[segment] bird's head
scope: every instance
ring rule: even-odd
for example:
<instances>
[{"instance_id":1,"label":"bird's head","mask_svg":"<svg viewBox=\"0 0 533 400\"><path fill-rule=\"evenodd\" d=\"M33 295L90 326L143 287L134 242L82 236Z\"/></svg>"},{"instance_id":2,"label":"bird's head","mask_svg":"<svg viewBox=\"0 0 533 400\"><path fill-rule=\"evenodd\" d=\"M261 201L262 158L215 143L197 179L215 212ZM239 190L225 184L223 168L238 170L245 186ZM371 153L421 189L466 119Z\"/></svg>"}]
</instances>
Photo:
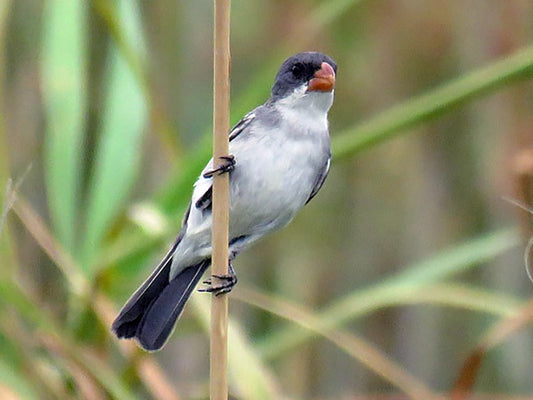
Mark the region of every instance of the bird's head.
<instances>
[{"instance_id":1,"label":"bird's head","mask_svg":"<svg viewBox=\"0 0 533 400\"><path fill-rule=\"evenodd\" d=\"M300 98L303 102L308 102L303 99L312 100L316 104L316 100L323 99L317 103L324 102L328 110L333 98L333 93L335 85L337 66L333 59L328 56L318 52L306 52L299 53L285 60L277 73L271 93L271 101L277 101L286 99L292 102L299 102Z\"/></svg>"}]
</instances>

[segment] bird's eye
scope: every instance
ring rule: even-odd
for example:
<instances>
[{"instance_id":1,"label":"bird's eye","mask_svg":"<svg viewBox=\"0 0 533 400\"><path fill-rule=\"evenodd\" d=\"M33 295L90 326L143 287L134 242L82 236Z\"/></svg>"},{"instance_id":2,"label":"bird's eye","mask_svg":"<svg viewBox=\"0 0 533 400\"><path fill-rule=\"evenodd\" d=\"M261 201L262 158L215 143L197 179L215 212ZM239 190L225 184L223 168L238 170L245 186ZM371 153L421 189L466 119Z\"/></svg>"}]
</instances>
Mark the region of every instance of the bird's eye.
<instances>
[{"instance_id":1,"label":"bird's eye","mask_svg":"<svg viewBox=\"0 0 533 400\"><path fill-rule=\"evenodd\" d=\"M299 63L296 63L296 64L292 66L291 71L294 77L298 77L297 78L301 76L304 70L304 68L303 64Z\"/></svg>"}]
</instances>

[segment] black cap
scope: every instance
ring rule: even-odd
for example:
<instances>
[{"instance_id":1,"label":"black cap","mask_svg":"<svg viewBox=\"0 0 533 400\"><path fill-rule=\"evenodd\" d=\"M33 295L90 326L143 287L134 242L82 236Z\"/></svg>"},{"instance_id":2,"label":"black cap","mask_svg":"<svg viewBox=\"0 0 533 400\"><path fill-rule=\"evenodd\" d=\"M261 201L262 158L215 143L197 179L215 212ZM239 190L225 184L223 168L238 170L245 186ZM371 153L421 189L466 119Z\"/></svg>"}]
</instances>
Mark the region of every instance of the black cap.
<instances>
[{"instance_id":1,"label":"black cap","mask_svg":"<svg viewBox=\"0 0 533 400\"><path fill-rule=\"evenodd\" d=\"M328 63L337 73L337 66L334 60L328 56L318 52L303 52L292 56L284 61L277 73L271 93L271 98L281 98L293 92L294 89L308 82L313 78L316 71L320 70L323 62Z\"/></svg>"}]
</instances>

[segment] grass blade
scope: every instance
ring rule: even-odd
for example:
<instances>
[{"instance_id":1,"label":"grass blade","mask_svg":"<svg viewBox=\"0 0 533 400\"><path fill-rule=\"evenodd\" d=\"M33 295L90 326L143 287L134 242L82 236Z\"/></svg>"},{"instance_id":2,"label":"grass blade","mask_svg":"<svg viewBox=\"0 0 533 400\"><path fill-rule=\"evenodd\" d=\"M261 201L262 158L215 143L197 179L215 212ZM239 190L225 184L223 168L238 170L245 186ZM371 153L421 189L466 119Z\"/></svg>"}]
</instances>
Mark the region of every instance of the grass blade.
<instances>
[{"instance_id":1,"label":"grass blade","mask_svg":"<svg viewBox=\"0 0 533 400\"><path fill-rule=\"evenodd\" d=\"M117 312L107 298L97 291L90 292L90 285L88 279L82 274L80 269L70 255L62 249L38 215L22 198L14 206L14 210L23 224L39 245L63 274L68 287L71 293L84 300L90 299L90 305L103 326L110 326ZM175 399L179 398L165 376L162 370L152 357L139 357L139 348L131 342L121 342L119 347L123 355L128 358L144 384L156 399ZM4 303L9 304L14 304L19 311L23 310L28 318L38 321L38 316L34 316L31 309L26 306L27 302L17 302L17 296ZM0 301L4 296L8 296L15 285L9 280L4 281L0 280Z\"/></svg>"},{"instance_id":2,"label":"grass blade","mask_svg":"<svg viewBox=\"0 0 533 400\"><path fill-rule=\"evenodd\" d=\"M382 282L363 290L356 291L335 302L317 314L318 318L322 319L327 326L332 327L338 326L364 313L371 311L380 305L389 293L407 288L408 290L419 288L425 285L441 281L455 274L459 273L490 259L519 244L520 240L518 233L511 230L503 230L491 233L444 251L429 259L421 262L409 268L405 271ZM258 347L263 355L269 358L274 358L313 337L313 334L293 326L289 326L268 337Z\"/></svg>"},{"instance_id":3,"label":"grass blade","mask_svg":"<svg viewBox=\"0 0 533 400\"><path fill-rule=\"evenodd\" d=\"M429 400L438 398L430 389L370 343L358 336L336 329L332 329L310 311L294 303L267 295L255 290L240 289L241 299L250 304L257 306L299 325L310 331L327 339L349 355L359 361L364 365L407 394L413 399L420 399Z\"/></svg>"},{"instance_id":4,"label":"grass blade","mask_svg":"<svg viewBox=\"0 0 533 400\"><path fill-rule=\"evenodd\" d=\"M58 0L51 0L44 3L44 27L42 47L42 90L47 122L44 153L46 186L53 227L58 239L69 252L74 252L79 190L78 180L81 175L82 141L85 127L86 91L86 15L85 2L81 0L62 1Z\"/></svg>"},{"instance_id":5,"label":"grass blade","mask_svg":"<svg viewBox=\"0 0 533 400\"><path fill-rule=\"evenodd\" d=\"M39 332L36 337L44 340L45 339L53 342L58 348L58 351L84 368L107 390L116 398L129 399L135 398L127 387L120 379L116 373L106 364L93 356L85 349L81 347L63 330L59 327L53 319L48 317L42 310L38 303L31 298L14 282L0 281L0 301L13 306L22 317L33 325L34 329Z\"/></svg>"},{"instance_id":6,"label":"grass blade","mask_svg":"<svg viewBox=\"0 0 533 400\"><path fill-rule=\"evenodd\" d=\"M142 148L143 133L147 122L147 106L141 85L136 75L116 45L112 45L109 63L107 93L101 131L97 148L96 158L90 181L87 212L87 229L83 243L82 257L84 270L89 273L90 264L101 245L105 232L123 204L137 175ZM141 31L138 10L133 2L121 1L119 15L136 46L137 52L142 52L142 41L139 35Z\"/></svg>"}]
</instances>

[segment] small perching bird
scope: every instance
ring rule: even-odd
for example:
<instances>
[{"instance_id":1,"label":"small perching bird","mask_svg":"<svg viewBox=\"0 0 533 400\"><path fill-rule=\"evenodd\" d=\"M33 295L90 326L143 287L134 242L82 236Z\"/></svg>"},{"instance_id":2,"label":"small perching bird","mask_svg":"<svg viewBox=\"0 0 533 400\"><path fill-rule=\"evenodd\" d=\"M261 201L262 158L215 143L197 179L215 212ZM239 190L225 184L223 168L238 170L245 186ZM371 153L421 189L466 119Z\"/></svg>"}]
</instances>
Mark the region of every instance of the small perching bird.
<instances>
[{"instance_id":1,"label":"small perching bird","mask_svg":"<svg viewBox=\"0 0 533 400\"><path fill-rule=\"evenodd\" d=\"M231 262L240 252L266 234L284 227L292 220L299 210L317 194L328 174L331 157L327 115L333 101L337 65L331 58L318 52L304 52L290 57L280 66L270 96L266 103L256 108L239 121L229 134L230 157L223 157L215 167L211 159L195 183L191 202L184 217L182 228L172 247L150 276L128 300L113 323L112 329L118 338L135 338L144 349L151 351L159 350L168 339L189 297L211 262L212 190L213 174L230 173L229 238L229 275L220 277L220 284L212 284L210 280L204 282L209 286L201 290L218 294L230 291L237 281Z\"/></svg>"}]
</instances>

